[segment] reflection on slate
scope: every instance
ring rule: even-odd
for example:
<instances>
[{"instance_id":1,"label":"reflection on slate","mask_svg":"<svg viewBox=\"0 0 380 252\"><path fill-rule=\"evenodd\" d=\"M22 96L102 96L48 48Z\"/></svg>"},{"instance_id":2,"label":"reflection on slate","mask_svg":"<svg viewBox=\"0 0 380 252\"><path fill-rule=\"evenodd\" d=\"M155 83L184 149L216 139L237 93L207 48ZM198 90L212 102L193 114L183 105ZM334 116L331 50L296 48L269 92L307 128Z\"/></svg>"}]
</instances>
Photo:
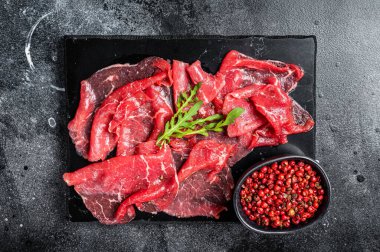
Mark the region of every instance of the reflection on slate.
<instances>
[{"instance_id":1,"label":"reflection on slate","mask_svg":"<svg viewBox=\"0 0 380 252\"><path fill-rule=\"evenodd\" d=\"M118 63L136 63L146 57L151 56L157 56L168 59L177 59L191 63L198 59L202 61L202 67L207 71L215 74L225 54L230 50L234 49L253 57L260 59L269 59L278 60L299 65L304 69L305 75L291 96L315 118L315 73L316 41L314 36L259 37L253 36L223 37L215 36L189 37L148 37L126 36L97 37L85 36L67 36L65 40L65 67L69 117L73 118L79 102L80 81L87 78L101 68ZM232 169L235 180L251 165L266 157L284 154L303 154L315 159L315 127L311 132L290 136L288 144L275 147L264 147L255 149L246 157L237 163ZM89 221L94 220L91 214L85 207L81 199L71 187L69 191L68 206L70 221ZM199 217L184 219L180 219L161 213L154 215L137 212L135 220L168 221L191 221L216 220ZM69 148L69 172L85 166L88 162L76 154L74 145L68 140ZM222 213L219 222L232 221L237 221L231 203L227 212Z\"/></svg>"}]
</instances>

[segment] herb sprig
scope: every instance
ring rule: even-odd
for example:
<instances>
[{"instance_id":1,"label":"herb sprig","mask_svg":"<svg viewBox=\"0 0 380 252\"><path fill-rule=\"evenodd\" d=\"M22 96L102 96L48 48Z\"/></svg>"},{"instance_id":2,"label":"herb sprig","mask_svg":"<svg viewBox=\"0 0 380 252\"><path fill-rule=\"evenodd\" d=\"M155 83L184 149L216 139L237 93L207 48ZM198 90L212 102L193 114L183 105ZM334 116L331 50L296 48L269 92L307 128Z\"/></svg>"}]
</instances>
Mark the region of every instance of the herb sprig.
<instances>
[{"instance_id":1,"label":"herb sprig","mask_svg":"<svg viewBox=\"0 0 380 252\"><path fill-rule=\"evenodd\" d=\"M199 82L188 93L183 93L180 95L176 104L177 108L177 112L172 117L165 125L165 130L157 139L156 145L161 146L165 143L169 143L171 138L182 138L189 135L199 134L207 137L209 131L222 132L224 127L233 123L237 117L239 117L245 110L241 108L235 108L229 112L225 119L222 114L215 114L205 118L201 118L193 120L194 117L202 106L203 102L198 99L196 95L201 86L201 82Z\"/></svg>"}]
</instances>

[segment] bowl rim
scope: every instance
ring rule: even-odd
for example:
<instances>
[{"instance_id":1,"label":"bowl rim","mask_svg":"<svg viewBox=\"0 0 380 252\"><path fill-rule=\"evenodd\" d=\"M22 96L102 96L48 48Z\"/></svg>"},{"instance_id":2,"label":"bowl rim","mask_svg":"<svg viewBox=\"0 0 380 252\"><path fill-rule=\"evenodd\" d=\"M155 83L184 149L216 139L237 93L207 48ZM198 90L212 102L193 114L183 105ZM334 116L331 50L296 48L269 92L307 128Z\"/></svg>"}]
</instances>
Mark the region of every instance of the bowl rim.
<instances>
[{"instance_id":1,"label":"bowl rim","mask_svg":"<svg viewBox=\"0 0 380 252\"><path fill-rule=\"evenodd\" d=\"M328 210L330 204L332 192L331 191L331 185L326 173L322 167L319 162L307 156L297 155L280 155L273 157L269 158L262 161L254 164L247 169L239 179L235 187L233 197L233 206L235 213L242 224L247 228L258 233L265 234L291 234L296 232L310 227L314 225L324 217ZM272 163L281 161L286 159L305 160L313 165L320 174L325 183L325 190L327 194L325 205L325 210L319 214L317 218L310 222L298 227L294 229L289 229L267 230L257 228L249 224L241 215L238 209L240 205L240 189L242 184L251 173L256 170L260 169L264 166Z\"/></svg>"}]
</instances>

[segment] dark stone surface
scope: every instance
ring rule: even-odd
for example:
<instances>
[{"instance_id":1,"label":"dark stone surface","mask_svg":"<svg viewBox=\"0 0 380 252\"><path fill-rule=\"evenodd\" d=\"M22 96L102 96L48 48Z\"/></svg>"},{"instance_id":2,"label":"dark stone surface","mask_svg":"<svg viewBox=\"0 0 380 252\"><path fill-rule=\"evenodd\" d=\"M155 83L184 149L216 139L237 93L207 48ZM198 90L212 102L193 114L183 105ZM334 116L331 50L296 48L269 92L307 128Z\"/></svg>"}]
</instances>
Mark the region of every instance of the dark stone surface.
<instances>
[{"instance_id":1,"label":"dark stone surface","mask_svg":"<svg viewBox=\"0 0 380 252\"><path fill-rule=\"evenodd\" d=\"M380 1L310 1L307 5L301 1L206 1L187 1L183 3L139 0L126 3L122 1L85 1L63 0L49 1L3 0L0 7L1 30L0 69L0 250L16 249L31 250L96 250L179 251L183 250L232 251L256 250L371 251L380 250L379 192L380 140L380 106L378 100L380 93L380 41ZM95 222L87 223L71 223L66 220L65 186L61 178L65 165L65 129L67 122L65 116L65 93L60 90L64 85L62 36L67 34L94 34L99 35L122 34L147 35L172 34L271 35L316 34L318 42L317 75L317 158L325 168L332 184L333 199L329 213L320 223L301 233L281 236L265 236L249 232L239 224L191 223L172 223L168 224L132 223L121 226L103 226ZM32 36L30 50L34 68L28 63L25 53L28 35L35 24L44 14L48 14L36 27Z\"/></svg>"}]
</instances>

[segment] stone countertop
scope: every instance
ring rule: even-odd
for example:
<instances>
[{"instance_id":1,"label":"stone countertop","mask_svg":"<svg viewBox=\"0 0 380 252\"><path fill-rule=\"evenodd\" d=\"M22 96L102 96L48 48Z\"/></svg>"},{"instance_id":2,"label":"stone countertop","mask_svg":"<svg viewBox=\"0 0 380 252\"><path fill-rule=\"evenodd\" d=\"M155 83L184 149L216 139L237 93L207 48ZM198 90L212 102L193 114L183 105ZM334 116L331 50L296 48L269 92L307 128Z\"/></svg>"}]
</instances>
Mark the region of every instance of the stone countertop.
<instances>
[{"instance_id":1,"label":"stone countertop","mask_svg":"<svg viewBox=\"0 0 380 252\"><path fill-rule=\"evenodd\" d=\"M0 6L1 33L0 66L0 248L6 250L96 250L177 251L200 250L213 251L296 250L327 251L380 251L379 190L380 142L380 70L380 1L300 1L185 1L181 4L173 2L140 0L126 2L113 0L84 1L64 0L49 1L3 0ZM330 210L323 220L309 229L292 235L272 236L251 233L240 224L208 223L133 223L116 226L103 226L96 222L82 223L68 222L65 204L65 185L61 179L66 163L66 108L63 65L63 35L106 35L184 35L188 34L197 35L316 35L318 44L317 65L317 158L325 168L332 184L333 197Z\"/></svg>"}]
</instances>

